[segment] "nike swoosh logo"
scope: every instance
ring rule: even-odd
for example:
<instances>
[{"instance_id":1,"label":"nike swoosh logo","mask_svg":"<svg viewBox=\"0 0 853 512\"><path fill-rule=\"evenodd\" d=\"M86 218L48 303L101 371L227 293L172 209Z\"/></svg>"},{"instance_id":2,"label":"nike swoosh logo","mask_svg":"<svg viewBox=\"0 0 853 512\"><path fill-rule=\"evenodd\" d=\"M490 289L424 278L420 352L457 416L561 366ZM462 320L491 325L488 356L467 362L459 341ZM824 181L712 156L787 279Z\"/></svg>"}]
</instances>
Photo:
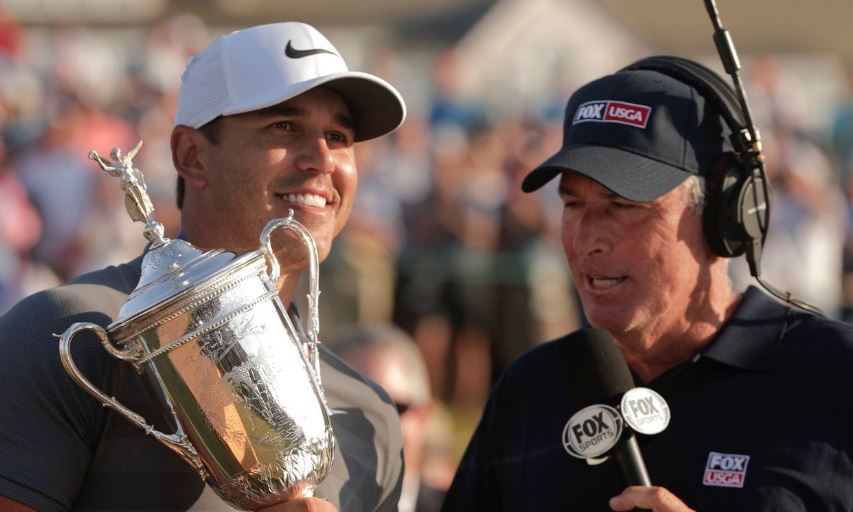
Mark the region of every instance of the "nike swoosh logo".
<instances>
[{"instance_id":1,"label":"nike swoosh logo","mask_svg":"<svg viewBox=\"0 0 853 512\"><path fill-rule=\"evenodd\" d=\"M347 414L347 410L337 409L331 409L330 407L329 411L329 415L331 416L338 415Z\"/></svg>"},{"instance_id":2,"label":"nike swoosh logo","mask_svg":"<svg viewBox=\"0 0 853 512\"><path fill-rule=\"evenodd\" d=\"M301 50L293 48L290 39L286 46L285 51L285 55L290 58L297 59L307 57L313 55L325 53L338 56L334 52L324 49L317 48L315 49L309 49Z\"/></svg>"}]
</instances>

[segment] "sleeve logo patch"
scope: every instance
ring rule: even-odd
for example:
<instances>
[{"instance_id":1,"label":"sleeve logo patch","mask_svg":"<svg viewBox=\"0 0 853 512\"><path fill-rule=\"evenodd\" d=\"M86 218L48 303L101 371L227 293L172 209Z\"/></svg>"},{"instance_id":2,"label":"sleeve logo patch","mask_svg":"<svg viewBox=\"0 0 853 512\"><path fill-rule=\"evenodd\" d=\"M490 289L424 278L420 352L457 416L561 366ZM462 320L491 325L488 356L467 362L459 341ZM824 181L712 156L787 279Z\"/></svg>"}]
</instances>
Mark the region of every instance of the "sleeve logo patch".
<instances>
[{"instance_id":1,"label":"sleeve logo patch","mask_svg":"<svg viewBox=\"0 0 853 512\"><path fill-rule=\"evenodd\" d=\"M742 488L744 485L748 463L751 456L745 455L710 452L706 465L703 481L703 485L707 486L724 487L731 487Z\"/></svg>"},{"instance_id":2,"label":"sleeve logo patch","mask_svg":"<svg viewBox=\"0 0 853 512\"><path fill-rule=\"evenodd\" d=\"M650 106L629 103L611 100L603 100L599 101L591 101L579 105L575 113L572 124L576 124L584 122L593 122L616 123L645 128L652 110Z\"/></svg>"}]
</instances>

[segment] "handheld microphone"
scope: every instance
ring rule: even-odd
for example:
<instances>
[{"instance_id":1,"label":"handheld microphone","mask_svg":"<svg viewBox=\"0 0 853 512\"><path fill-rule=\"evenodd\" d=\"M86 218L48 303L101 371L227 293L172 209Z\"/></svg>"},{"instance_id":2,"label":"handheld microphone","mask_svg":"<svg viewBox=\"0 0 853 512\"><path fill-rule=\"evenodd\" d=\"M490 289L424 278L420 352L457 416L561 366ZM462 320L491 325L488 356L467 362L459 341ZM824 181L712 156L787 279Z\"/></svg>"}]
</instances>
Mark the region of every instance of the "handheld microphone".
<instances>
[{"instance_id":1,"label":"handheld microphone","mask_svg":"<svg viewBox=\"0 0 853 512\"><path fill-rule=\"evenodd\" d=\"M588 460L611 455L619 467L625 485L651 486L651 481L633 431L625 428L622 414L613 406L620 403L624 395L636 386L626 362L609 332L599 328L590 328L573 332L561 342L560 353L572 402L579 410L568 422L563 433L564 446L571 455Z\"/></svg>"}]
</instances>

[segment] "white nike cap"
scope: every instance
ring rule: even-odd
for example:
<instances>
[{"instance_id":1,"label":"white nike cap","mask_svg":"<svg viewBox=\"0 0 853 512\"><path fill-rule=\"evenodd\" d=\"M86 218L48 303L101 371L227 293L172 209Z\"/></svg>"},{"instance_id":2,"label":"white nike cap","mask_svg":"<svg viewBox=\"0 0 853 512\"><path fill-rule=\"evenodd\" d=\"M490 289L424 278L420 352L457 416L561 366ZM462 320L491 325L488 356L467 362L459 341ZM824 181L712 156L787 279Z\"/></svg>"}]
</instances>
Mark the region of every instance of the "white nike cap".
<instances>
[{"instance_id":1,"label":"white nike cap","mask_svg":"<svg viewBox=\"0 0 853 512\"><path fill-rule=\"evenodd\" d=\"M405 119L406 106L398 91L386 81L367 73L350 71L337 49L314 27L298 22L284 22L253 27L221 36L190 60L183 74L177 105L175 124L198 128L221 115L230 115L253 111L280 103L321 85L337 93L349 106L355 125L355 141L363 141L383 135L396 129Z\"/></svg>"}]
</instances>

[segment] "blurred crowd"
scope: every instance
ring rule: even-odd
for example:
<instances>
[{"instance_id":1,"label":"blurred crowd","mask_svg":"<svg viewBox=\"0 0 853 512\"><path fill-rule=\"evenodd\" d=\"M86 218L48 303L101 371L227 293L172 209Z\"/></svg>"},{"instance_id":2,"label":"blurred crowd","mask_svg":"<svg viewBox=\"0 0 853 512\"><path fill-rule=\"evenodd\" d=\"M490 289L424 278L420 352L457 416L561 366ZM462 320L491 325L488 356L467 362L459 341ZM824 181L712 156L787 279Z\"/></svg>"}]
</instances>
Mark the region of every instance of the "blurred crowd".
<instances>
[{"instance_id":1,"label":"blurred crowd","mask_svg":"<svg viewBox=\"0 0 853 512\"><path fill-rule=\"evenodd\" d=\"M512 360L533 345L572 330L583 323L557 237L560 207L554 190L527 195L520 192L519 183L526 172L560 147L564 96L538 100L538 107L507 115L455 92L452 50L436 54L428 98L416 103L403 127L389 137L363 144L358 152L360 185L353 217L321 269L321 335L330 339L350 323L393 323L412 337L424 359L435 404L429 456L437 463L423 472L435 487L446 486L495 376ZM0 19L0 314L25 295L88 271L134 258L144 246L141 224L133 224L125 211L118 182L86 158L91 148L106 156L114 146L128 151L139 139L145 142L134 163L144 172L156 215L170 237L179 232L169 140L178 83L185 62L211 39L210 28L193 16L162 21L119 48L79 27L54 30L49 37L34 38L12 19ZM809 76L789 78L776 57L753 58L746 79L767 154L768 170L774 186L772 225L763 258L764 277L775 286L820 306L830 317L853 319L853 73L819 122L802 123L798 108L809 101ZM744 265L736 261L731 274L742 287L750 283Z\"/></svg>"}]
</instances>

